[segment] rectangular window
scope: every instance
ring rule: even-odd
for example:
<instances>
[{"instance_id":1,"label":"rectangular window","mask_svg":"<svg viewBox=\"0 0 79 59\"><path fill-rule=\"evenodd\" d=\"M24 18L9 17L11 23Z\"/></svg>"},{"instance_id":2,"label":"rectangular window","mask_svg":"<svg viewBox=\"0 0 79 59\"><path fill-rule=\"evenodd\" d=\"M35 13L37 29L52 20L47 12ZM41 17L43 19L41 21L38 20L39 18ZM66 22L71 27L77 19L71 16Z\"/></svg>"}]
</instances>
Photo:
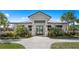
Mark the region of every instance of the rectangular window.
<instances>
[{"instance_id":1,"label":"rectangular window","mask_svg":"<svg viewBox=\"0 0 79 59\"><path fill-rule=\"evenodd\" d=\"M62 25L56 25L56 27L62 29Z\"/></svg>"},{"instance_id":2,"label":"rectangular window","mask_svg":"<svg viewBox=\"0 0 79 59\"><path fill-rule=\"evenodd\" d=\"M45 21L41 20L38 20L34 21L34 23L45 23Z\"/></svg>"},{"instance_id":3,"label":"rectangular window","mask_svg":"<svg viewBox=\"0 0 79 59\"><path fill-rule=\"evenodd\" d=\"M31 30L32 32L32 25L30 25L28 27L30 32Z\"/></svg>"},{"instance_id":4,"label":"rectangular window","mask_svg":"<svg viewBox=\"0 0 79 59\"><path fill-rule=\"evenodd\" d=\"M52 30L51 29L51 25L48 25L48 31Z\"/></svg>"}]
</instances>

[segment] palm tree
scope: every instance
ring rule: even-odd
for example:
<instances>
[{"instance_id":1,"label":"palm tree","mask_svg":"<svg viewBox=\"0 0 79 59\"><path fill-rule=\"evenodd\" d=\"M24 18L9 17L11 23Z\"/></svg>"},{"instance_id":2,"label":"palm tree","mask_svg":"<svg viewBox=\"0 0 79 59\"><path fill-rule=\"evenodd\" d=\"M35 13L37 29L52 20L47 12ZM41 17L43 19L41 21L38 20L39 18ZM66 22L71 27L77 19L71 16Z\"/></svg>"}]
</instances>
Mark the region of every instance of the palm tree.
<instances>
[{"instance_id":1,"label":"palm tree","mask_svg":"<svg viewBox=\"0 0 79 59\"><path fill-rule=\"evenodd\" d=\"M69 30L69 28L68 28L70 23L73 23L73 28L75 24L74 22L76 21L76 18L73 12L67 12L65 13L61 16L61 21L64 21L68 23L67 30ZM73 31L74 33L74 30Z\"/></svg>"},{"instance_id":2,"label":"palm tree","mask_svg":"<svg viewBox=\"0 0 79 59\"><path fill-rule=\"evenodd\" d=\"M0 13L0 27L2 25L5 31L7 24L8 26L8 19L4 13Z\"/></svg>"}]
</instances>

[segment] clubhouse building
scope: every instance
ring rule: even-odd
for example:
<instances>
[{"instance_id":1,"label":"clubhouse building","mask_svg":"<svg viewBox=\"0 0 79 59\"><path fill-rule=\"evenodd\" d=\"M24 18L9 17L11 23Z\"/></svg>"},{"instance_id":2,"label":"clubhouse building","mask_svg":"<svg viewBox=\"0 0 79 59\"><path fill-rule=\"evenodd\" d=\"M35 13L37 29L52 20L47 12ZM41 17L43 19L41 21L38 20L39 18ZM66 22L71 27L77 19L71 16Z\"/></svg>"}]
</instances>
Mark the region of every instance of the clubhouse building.
<instances>
[{"instance_id":1,"label":"clubhouse building","mask_svg":"<svg viewBox=\"0 0 79 59\"><path fill-rule=\"evenodd\" d=\"M68 24L64 22L56 22L50 21L51 18L52 17L40 11L37 12L29 16L28 17L30 21L26 22L19 22L21 23L17 22L19 23L11 22L9 24L9 28L15 29L17 24L21 24L25 26L32 34L33 36L40 35L47 36L48 32L51 28L52 27L56 27L60 28L65 31L66 31L67 26Z\"/></svg>"}]
</instances>

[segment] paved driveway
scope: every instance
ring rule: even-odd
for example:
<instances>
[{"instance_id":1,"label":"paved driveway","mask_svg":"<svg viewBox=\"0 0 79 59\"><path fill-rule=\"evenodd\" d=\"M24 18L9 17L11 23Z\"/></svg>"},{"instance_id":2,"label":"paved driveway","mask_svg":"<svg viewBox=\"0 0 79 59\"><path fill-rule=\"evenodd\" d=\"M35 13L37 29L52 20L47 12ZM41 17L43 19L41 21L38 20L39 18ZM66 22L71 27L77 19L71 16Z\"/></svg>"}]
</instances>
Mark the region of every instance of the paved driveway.
<instances>
[{"instance_id":1,"label":"paved driveway","mask_svg":"<svg viewBox=\"0 0 79 59\"><path fill-rule=\"evenodd\" d=\"M19 43L26 47L28 49L49 49L52 43L59 42L79 42L79 40L74 40L62 39L51 39L47 37L38 36L34 36L34 37L26 39L22 39L19 41L15 43Z\"/></svg>"},{"instance_id":2,"label":"paved driveway","mask_svg":"<svg viewBox=\"0 0 79 59\"><path fill-rule=\"evenodd\" d=\"M42 49L49 48L49 47L53 41L54 40L47 38L49 37L42 37L36 36L31 38L25 39L21 39L21 41L16 42L19 43L26 47L26 48L31 49Z\"/></svg>"}]
</instances>

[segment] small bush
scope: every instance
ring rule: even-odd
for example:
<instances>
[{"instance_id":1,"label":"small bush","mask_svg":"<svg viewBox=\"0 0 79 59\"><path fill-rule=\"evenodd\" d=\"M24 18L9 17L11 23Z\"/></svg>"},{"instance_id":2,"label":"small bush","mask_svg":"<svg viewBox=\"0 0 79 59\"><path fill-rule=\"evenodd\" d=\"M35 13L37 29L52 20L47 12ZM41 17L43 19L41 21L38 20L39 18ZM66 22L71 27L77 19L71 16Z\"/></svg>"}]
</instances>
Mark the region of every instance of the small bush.
<instances>
[{"instance_id":1,"label":"small bush","mask_svg":"<svg viewBox=\"0 0 79 59\"><path fill-rule=\"evenodd\" d=\"M0 34L0 39L18 39L19 37L15 35L17 34L13 31L6 31L1 33Z\"/></svg>"},{"instance_id":2,"label":"small bush","mask_svg":"<svg viewBox=\"0 0 79 59\"><path fill-rule=\"evenodd\" d=\"M2 32L0 35L2 37L15 37L16 35L17 34L13 31L4 31L6 32Z\"/></svg>"},{"instance_id":3,"label":"small bush","mask_svg":"<svg viewBox=\"0 0 79 59\"><path fill-rule=\"evenodd\" d=\"M66 35L64 36L70 37L74 37L76 33L72 32L68 32L64 34Z\"/></svg>"},{"instance_id":4,"label":"small bush","mask_svg":"<svg viewBox=\"0 0 79 59\"><path fill-rule=\"evenodd\" d=\"M13 31L6 31L4 32L3 32L0 34L2 38L3 37L15 37L16 35L17 34Z\"/></svg>"},{"instance_id":5,"label":"small bush","mask_svg":"<svg viewBox=\"0 0 79 59\"><path fill-rule=\"evenodd\" d=\"M78 32L74 34L76 35L75 36L79 37L79 32Z\"/></svg>"},{"instance_id":6,"label":"small bush","mask_svg":"<svg viewBox=\"0 0 79 59\"><path fill-rule=\"evenodd\" d=\"M51 37L63 36L64 36L64 31L63 33L62 29L57 28L53 28L48 32L48 36Z\"/></svg>"},{"instance_id":7,"label":"small bush","mask_svg":"<svg viewBox=\"0 0 79 59\"><path fill-rule=\"evenodd\" d=\"M30 33L29 33L24 37L30 38L28 37L32 37L32 34Z\"/></svg>"}]
</instances>

